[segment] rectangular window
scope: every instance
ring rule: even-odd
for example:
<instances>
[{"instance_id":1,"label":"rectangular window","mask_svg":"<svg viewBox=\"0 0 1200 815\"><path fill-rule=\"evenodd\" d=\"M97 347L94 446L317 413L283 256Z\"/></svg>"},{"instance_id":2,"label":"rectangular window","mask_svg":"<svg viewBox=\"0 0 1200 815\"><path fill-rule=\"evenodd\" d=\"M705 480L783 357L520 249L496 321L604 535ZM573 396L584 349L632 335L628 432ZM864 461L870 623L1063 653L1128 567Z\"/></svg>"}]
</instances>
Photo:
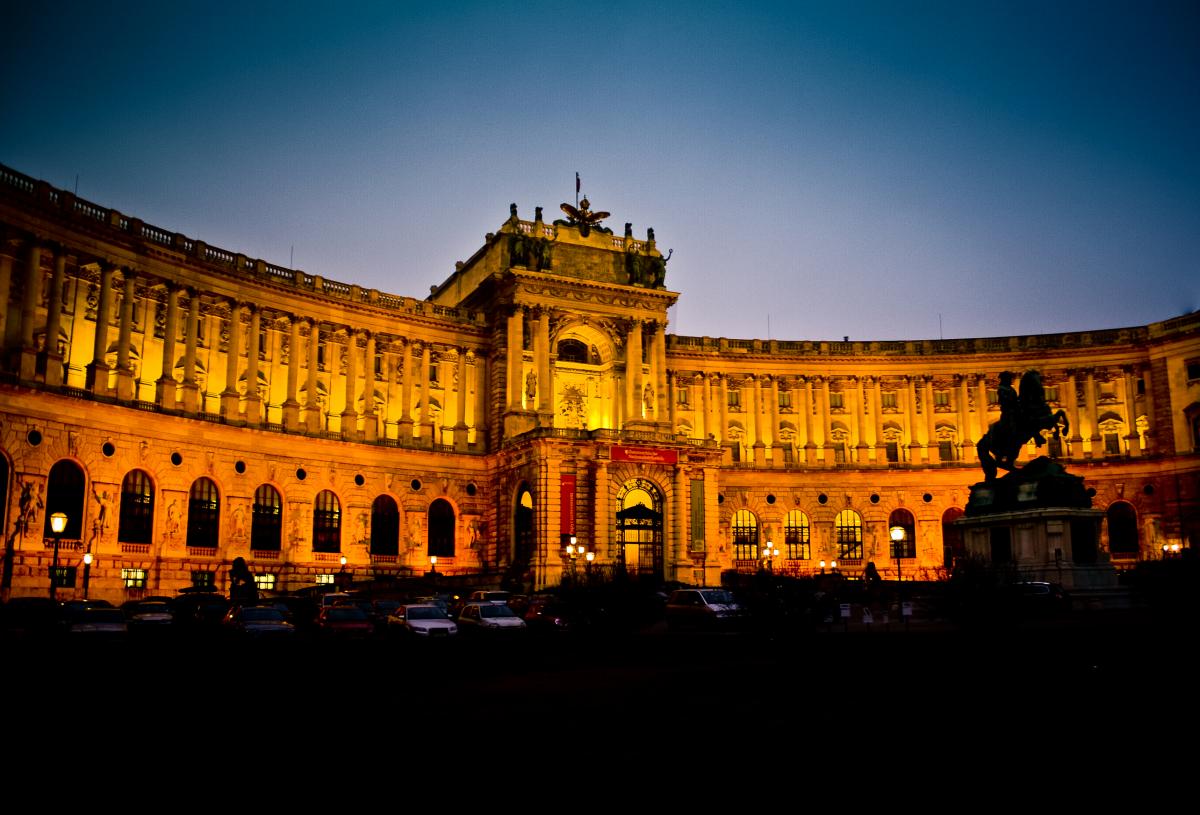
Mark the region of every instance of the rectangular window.
<instances>
[{"instance_id":1,"label":"rectangular window","mask_svg":"<svg viewBox=\"0 0 1200 815\"><path fill-rule=\"evenodd\" d=\"M954 443L951 441L939 441L938 443L940 460L944 462L954 461L956 460Z\"/></svg>"},{"instance_id":2,"label":"rectangular window","mask_svg":"<svg viewBox=\"0 0 1200 815\"><path fill-rule=\"evenodd\" d=\"M335 574L317 574L315 577L315 581L316 585L335 585Z\"/></svg>"},{"instance_id":3,"label":"rectangular window","mask_svg":"<svg viewBox=\"0 0 1200 815\"><path fill-rule=\"evenodd\" d=\"M885 391L881 393L881 408L897 408L897 395L895 391Z\"/></svg>"},{"instance_id":4,"label":"rectangular window","mask_svg":"<svg viewBox=\"0 0 1200 815\"><path fill-rule=\"evenodd\" d=\"M987 391L987 399L988 405L999 405L999 395L997 389L988 388ZM1049 392L1047 389L1046 396L1049 400Z\"/></svg>"},{"instance_id":5,"label":"rectangular window","mask_svg":"<svg viewBox=\"0 0 1200 815\"><path fill-rule=\"evenodd\" d=\"M374 374L376 379L379 379L383 377L383 354L377 352L374 359Z\"/></svg>"},{"instance_id":6,"label":"rectangular window","mask_svg":"<svg viewBox=\"0 0 1200 815\"><path fill-rule=\"evenodd\" d=\"M780 390L778 396L778 405L780 409L787 410L791 410L792 404L791 391L785 390Z\"/></svg>"},{"instance_id":7,"label":"rectangular window","mask_svg":"<svg viewBox=\"0 0 1200 815\"><path fill-rule=\"evenodd\" d=\"M1119 434L1115 433L1104 433L1105 453L1108 455L1118 455L1122 452L1120 443Z\"/></svg>"},{"instance_id":8,"label":"rectangular window","mask_svg":"<svg viewBox=\"0 0 1200 815\"><path fill-rule=\"evenodd\" d=\"M277 575L267 573L254 574L255 585L259 591L275 591Z\"/></svg>"},{"instance_id":9,"label":"rectangular window","mask_svg":"<svg viewBox=\"0 0 1200 815\"><path fill-rule=\"evenodd\" d=\"M121 571L121 578L126 589L146 589L147 573L145 569L135 568L123 568Z\"/></svg>"},{"instance_id":10,"label":"rectangular window","mask_svg":"<svg viewBox=\"0 0 1200 815\"><path fill-rule=\"evenodd\" d=\"M437 384L439 380L438 377L438 370L440 366L437 364L431 364L429 371L429 382L432 384Z\"/></svg>"},{"instance_id":11,"label":"rectangular window","mask_svg":"<svg viewBox=\"0 0 1200 815\"><path fill-rule=\"evenodd\" d=\"M844 407L843 393L839 392L830 392L829 397L830 409L840 409Z\"/></svg>"},{"instance_id":12,"label":"rectangular window","mask_svg":"<svg viewBox=\"0 0 1200 815\"><path fill-rule=\"evenodd\" d=\"M193 570L191 573L191 580L193 588L204 590L211 590L215 589L215 572L206 570Z\"/></svg>"},{"instance_id":13,"label":"rectangular window","mask_svg":"<svg viewBox=\"0 0 1200 815\"><path fill-rule=\"evenodd\" d=\"M741 447L740 443L736 442L728 445L731 453L731 462L737 463L741 461Z\"/></svg>"},{"instance_id":14,"label":"rectangular window","mask_svg":"<svg viewBox=\"0 0 1200 815\"><path fill-rule=\"evenodd\" d=\"M1200 360L1189 360L1186 364L1187 376L1188 380L1195 380L1200 379Z\"/></svg>"},{"instance_id":15,"label":"rectangular window","mask_svg":"<svg viewBox=\"0 0 1200 815\"><path fill-rule=\"evenodd\" d=\"M1048 442L1048 453L1051 458L1061 458L1063 455L1063 451L1062 440L1060 436L1051 436Z\"/></svg>"},{"instance_id":16,"label":"rectangular window","mask_svg":"<svg viewBox=\"0 0 1200 815\"><path fill-rule=\"evenodd\" d=\"M678 406L685 407L689 406L689 393L690 389L686 386L681 386L676 391L676 401Z\"/></svg>"},{"instance_id":17,"label":"rectangular window","mask_svg":"<svg viewBox=\"0 0 1200 815\"><path fill-rule=\"evenodd\" d=\"M846 463L847 457L845 443L834 443L834 459L835 463L842 464Z\"/></svg>"},{"instance_id":18,"label":"rectangular window","mask_svg":"<svg viewBox=\"0 0 1200 815\"><path fill-rule=\"evenodd\" d=\"M785 465L792 465L795 461L794 449L790 444L782 446L782 458Z\"/></svg>"},{"instance_id":19,"label":"rectangular window","mask_svg":"<svg viewBox=\"0 0 1200 815\"><path fill-rule=\"evenodd\" d=\"M1045 387L1044 395L1047 401L1047 402L1056 403L1059 401L1059 390L1057 386Z\"/></svg>"},{"instance_id":20,"label":"rectangular window","mask_svg":"<svg viewBox=\"0 0 1200 815\"><path fill-rule=\"evenodd\" d=\"M691 532L690 551L695 552L705 552L704 531L704 479L691 479Z\"/></svg>"},{"instance_id":21,"label":"rectangular window","mask_svg":"<svg viewBox=\"0 0 1200 815\"><path fill-rule=\"evenodd\" d=\"M325 346L323 343L318 345L317 350L317 366L319 371L325 371L326 367L326 359Z\"/></svg>"},{"instance_id":22,"label":"rectangular window","mask_svg":"<svg viewBox=\"0 0 1200 815\"><path fill-rule=\"evenodd\" d=\"M897 442L887 442L885 444L886 458L888 462L893 463L899 462L899 456L898 451L899 447Z\"/></svg>"},{"instance_id":23,"label":"rectangular window","mask_svg":"<svg viewBox=\"0 0 1200 815\"><path fill-rule=\"evenodd\" d=\"M934 391L934 403L935 407L946 407L950 405L949 391Z\"/></svg>"},{"instance_id":24,"label":"rectangular window","mask_svg":"<svg viewBox=\"0 0 1200 815\"><path fill-rule=\"evenodd\" d=\"M740 408L740 389L730 389L727 394L727 405L731 408Z\"/></svg>"},{"instance_id":25,"label":"rectangular window","mask_svg":"<svg viewBox=\"0 0 1200 815\"><path fill-rule=\"evenodd\" d=\"M57 588L74 588L76 584L76 567L72 566L59 566L50 568L50 577L53 585Z\"/></svg>"}]
</instances>

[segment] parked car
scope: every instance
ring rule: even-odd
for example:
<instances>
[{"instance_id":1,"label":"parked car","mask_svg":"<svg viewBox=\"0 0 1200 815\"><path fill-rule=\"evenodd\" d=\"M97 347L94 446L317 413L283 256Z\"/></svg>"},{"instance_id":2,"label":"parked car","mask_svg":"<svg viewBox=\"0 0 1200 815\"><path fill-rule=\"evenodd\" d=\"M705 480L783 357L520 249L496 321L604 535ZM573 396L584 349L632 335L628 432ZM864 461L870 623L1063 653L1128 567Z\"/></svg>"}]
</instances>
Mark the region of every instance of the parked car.
<instances>
[{"instance_id":1,"label":"parked car","mask_svg":"<svg viewBox=\"0 0 1200 815\"><path fill-rule=\"evenodd\" d=\"M317 630L320 635L327 638L356 639L367 639L374 633L373 623L363 610L351 603L326 607L321 611L317 621Z\"/></svg>"},{"instance_id":2,"label":"parked car","mask_svg":"<svg viewBox=\"0 0 1200 815\"><path fill-rule=\"evenodd\" d=\"M501 632L523 630L527 627L525 622L506 605L498 603L484 602L471 602L464 606L458 617L458 626L465 632Z\"/></svg>"},{"instance_id":3,"label":"parked car","mask_svg":"<svg viewBox=\"0 0 1200 815\"><path fill-rule=\"evenodd\" d=\"M230 608L222 624L228 632L242 637L258 639L263 638L279 639L293 637L296 630L294 626L286 621L284 613L279 609L267 606L247 606Z\"/></svg>"},{"instance_id":4,"label":"parked car","mask_svg":"<svg viewBox=\"0 0 1200 815\"><path fill-rule=\"evenodd\" d=\"M107 607L93 607L85 608L73 615L68 626L68 632L73 637L89 637L120 638L128 635L128 626L124 615L119 609L112 607L110 603Z\"/></svg>"},{"instance_id":5,"label":"parked car","mask_svg":"<svg viewBox=\"0 0 1200 815\"><path fill-rule=\"evenodd\" d=\"M169 628L174 622L174 615L170 606L165 602L143 600L130 602L122 605L122 610L125 615L130 630L134 632L147 632Z\"/></svg>"},{"instance_id":6,"label":"parked car","mask_svg":"<svg viewBox=\"0 0 1200 815\"><path fill-rule=\"evenodd\" d=\"M58 602L42 595L41 597L13 597L0 608L0 628L8 635L16 637L39 637L60 634L63 630L63 617L62 608Z\"/></svg>"},{"instance_id":7,"label":"parked car","mask_svg":"<svg viewBox=\"0 0 1200 815\"><path fill-rule=\"evenodd\" d=\"M399 607L388 617L388 633L427 638L442 638L454 636L458 633L458 627L440 606L431 603L427 604L411 604Z\"/></svg>"},{"instance_id":8,"label":"parked car","mask_svg":"<svg viewBox=\"0 0 1200 815\"><path fill-rule=\"evenodd\" d=\"M741 611L732 594L725 589L694 588L674 590L670 595L665 606L665 615L668 626L672 628L692 627L697 628L714 628L731 624L737 620Z\"/></svg>"}]
</instances>

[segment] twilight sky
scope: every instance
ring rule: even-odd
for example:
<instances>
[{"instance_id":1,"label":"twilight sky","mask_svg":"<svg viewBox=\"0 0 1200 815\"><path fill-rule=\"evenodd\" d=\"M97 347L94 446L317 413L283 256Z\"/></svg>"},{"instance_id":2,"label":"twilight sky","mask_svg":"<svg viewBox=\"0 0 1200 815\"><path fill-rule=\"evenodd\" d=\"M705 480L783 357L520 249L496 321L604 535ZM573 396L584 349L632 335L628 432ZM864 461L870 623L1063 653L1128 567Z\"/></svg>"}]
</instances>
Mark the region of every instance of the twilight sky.
<instances>
[{"instance_id":1,"label":"twilight sky","mask_svg":"<svg viewBox=\"0 0 1200 815\"><path fill-rule=\"evenodd\" d=\"M683 334L767 338L788 339L895 339L1024 334L1145 324L1200 308L1200 4L1185 3L965 3L457 2L453 3L135 2L15 4L7 6L0 60L0 164L78 192L83 198L252 257L299 269L421 298L506 219L510 201L529 219L536 204L557 218L559 202L573 201L576 170L594 208L612 211L611 228L654 226L662 250L675 249L666 284L682 294L670 331Z\"/></svg>"}]
</instances>

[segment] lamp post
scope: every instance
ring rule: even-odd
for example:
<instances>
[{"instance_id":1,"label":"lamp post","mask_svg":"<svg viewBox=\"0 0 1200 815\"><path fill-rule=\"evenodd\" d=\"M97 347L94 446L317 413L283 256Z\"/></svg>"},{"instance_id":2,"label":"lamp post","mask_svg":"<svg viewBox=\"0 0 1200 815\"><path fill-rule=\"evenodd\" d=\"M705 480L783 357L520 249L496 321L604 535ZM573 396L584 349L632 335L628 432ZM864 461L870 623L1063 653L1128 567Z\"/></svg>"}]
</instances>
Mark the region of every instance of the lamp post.
<instances>
[{"instance_id":1,"label":"lamp post","mask_svg":"<svg viewBox=\"0 0 1200 815\"><path fill-rule=\"evenodd\" d=\"M585 573L588 581L591 582L592 572L592 565L595 558L595 552L591 551L587 551L585 554Z\"/></svg>"},{"instance_id":2,"label":"lamp post","mask_svg":"<svg viewBox=\"0 0 1200 815\"><path fill-rule=\"evenodd\" d=\"M896 564L898 582L902 582L902 564L903 546L906 536L906 531L904 527L899 525L895 525L890 528L890 536L892 543L892 554Z\"/></svg>"},{"instance_id":3,"label":"lamp post","mask_svg":"<svg viewBox=\"0 0 1200 815\"><path fill-rule=\"evenodd\" d=\"M436 575L437 557L436 555L431 555L429 558L431 570L432 573Z\"/></svg>"},{"instance_id":4,"label":"lamp post","mask_svg":"<svg viewBox=\"0 0 1200 815\"><path fill-rule=\"evenodd\" d=\"M93 554L89 551L84 554L83 559L84 566L83 577L83 597L86 601L89 595L90 569L93 562Z\"/></svg>"},{"instance_id":5,"label":"lamp post","mask_svg":"<svg viewBox=\"0 0 1200 815\"><path fill-rule=\"evenodd\" d=\"M778 556L779 552L778 548L774 545L772 541L768 539L763 553L763 557L768 571L773 571L773 559Z\"/></svg>"},{"instance_id":6,"label":"lamp post","mask_svg":"<svg viewBox=\"0 0 1200 815\"><path fill-rule=\"evenodd\" d=\"M339 559L340 565L340 569L338 577L339 590L344 591L349 587L350 580L346 568L348 561L347 556L343 555Z\"/></svg>"},{"instance_id":7,"label":"lamp post","mask_svg":"<svg viewBox=\"0 0 1200 815\"><path fill-rule=\"evenodd\" d=\"M67 515L62 512L55 512L50 517L51 528L54 538L54 543L52 564L50 572L50 581L49 596L55 600L58 580L58 570L60 543L68 521Z\"/></svg>"}]
</instances>

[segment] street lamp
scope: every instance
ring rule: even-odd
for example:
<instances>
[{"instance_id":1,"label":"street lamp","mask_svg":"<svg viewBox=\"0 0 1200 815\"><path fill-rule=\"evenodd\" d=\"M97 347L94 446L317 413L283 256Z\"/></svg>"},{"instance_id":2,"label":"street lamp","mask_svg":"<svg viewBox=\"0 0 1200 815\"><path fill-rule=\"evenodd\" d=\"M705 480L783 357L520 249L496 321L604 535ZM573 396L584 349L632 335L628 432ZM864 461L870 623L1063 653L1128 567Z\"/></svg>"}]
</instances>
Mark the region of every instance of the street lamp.
<instances>
[{"instance_id":1,"label":"street lamp","mask_svg":"<svg viewBox=\"0 0 1200 815\"><path fill-rule=\"evenodd\" d=\"M90 552L86 552L83 557L84 568L83 577L83 598L87 601L89 594L90 570L94 555Z\"/></svg>"},{"instance_id":2,"label":"street lamp","mask_svg":"<svg viewBox=\"0 0 1200 815\"><path fill-rule=\"evenodd\" d=\"M54 536L54 542L52 566L50 572L50 582L49 595L51 599L55 599L58 582L58 567L61 538L69 520L64 512L55 512L50 517L51 529Z\"/></svg>"},{"instance_id":3,"label":"street lamp","mask_svg":"<svg viewBox=\"0 0 1200 815\"><path fill-rule=\"evenodd\" d=\"M902 566L903 544L906 537L906 529L900 525L895 525L890 528L890 536L892 543L892 554L896 564L898 582L902 581Z\"/></svg>"},{"instance_id":4,"label":"street lamp","mask_svg":"<svg viewBox=\"0 0 1200 815\"><path fill-rule=\"evenodd\" d=\"M775 546L771 540L768 540L763 553L763 558L766 563L768 571L773 571L773 559L779 555L779 550Z\"/></svg>"},{"instance_id":5,"label":"street lamp","mask_svg":"<svg viewBox=\"0 0 1200 815\"><path fill-rule=\"evenodd\" d=\"M431 570L436 575L437 558L436 554L429 557L430 562Z\"/></svg>"}]
</instances>

